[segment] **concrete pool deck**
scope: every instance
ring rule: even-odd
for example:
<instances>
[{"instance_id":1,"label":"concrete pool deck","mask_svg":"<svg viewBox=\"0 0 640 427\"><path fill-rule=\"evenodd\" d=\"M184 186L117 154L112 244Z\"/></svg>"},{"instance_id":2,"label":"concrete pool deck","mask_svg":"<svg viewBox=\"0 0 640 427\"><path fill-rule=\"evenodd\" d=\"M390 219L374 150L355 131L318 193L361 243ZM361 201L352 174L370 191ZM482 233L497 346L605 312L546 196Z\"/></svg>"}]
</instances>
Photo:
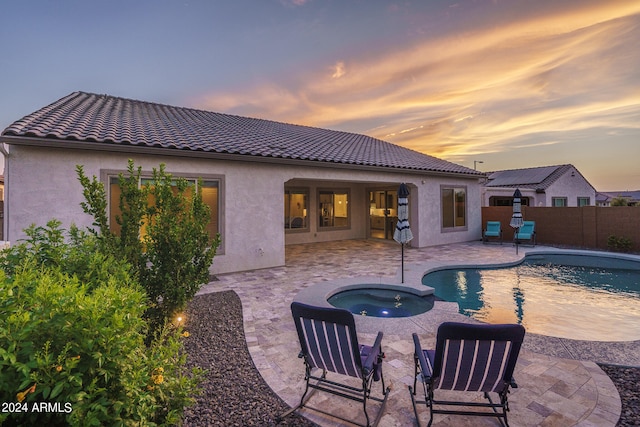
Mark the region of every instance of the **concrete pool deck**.
<instances>
[{"instance_id":1,"label":"concrete pool deck","mask_svg":"<svg viewBox=\"0 0 640 427\"><path fill-rule=\"evenodd\" d=\"M387 283L399 282L400 248L398 243L368 240L354 240L323 243L287 246L286 266L268 269L221 275L202 289L201 294L230 289L236 291L242 301L245 333L247 344L255 365L269 386L291 407L297 404L304 388L304 371L302 363L297 357L299 346L289 307L291 302L300 292L319 284L365 277ZM594 362L640 366L640 341L606 343L570 340L528 334L514 375L519 387L511 391L509 419L512 425L523 426L615 426L620 414L621 406L618 392L609 378ZM386 382L393 388L380 426L407 426L415 422L407 385L413 383L413 346L410 333L418 332L425 347L434 346L436 328L443 320L473 321L458 313L455 303L438 302L432 310L422 315L403 319L383 319L356 317L359 337L362 343L372 342L378 329L384 331L383 347L386 354L383 370ZM425 262L437 264L492 264L517 261L529 250L541 249L521 247L517 256L513 245L483 245L480 241L419 249L405 248L405 283L413 283L424 271ZM361 416L361 405L318 393L311 400L311 404L334 408L335 413L350 417ZM497 419L439 415L435 417L434 426L485 426L499 425ZM302 414L322 426L341 426L340 421L303 409ZM420 413L422 424L429 417L425 408ZM380 391L377 383L374 392Z\"/></svg>"}]
</instances>

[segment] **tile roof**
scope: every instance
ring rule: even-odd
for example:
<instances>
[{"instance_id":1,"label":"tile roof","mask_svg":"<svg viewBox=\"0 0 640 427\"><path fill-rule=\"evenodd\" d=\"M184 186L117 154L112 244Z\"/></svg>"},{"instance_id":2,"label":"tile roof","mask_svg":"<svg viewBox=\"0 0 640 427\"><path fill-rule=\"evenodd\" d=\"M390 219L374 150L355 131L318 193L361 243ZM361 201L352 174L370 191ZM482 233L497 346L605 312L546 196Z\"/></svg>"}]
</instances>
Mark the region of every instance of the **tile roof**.
<instances>
[{"instance_id":1,"label":"tile roof","mask_svg":"<svg viewBox=\"0 0 640 427\"><path fill-rule=\"evenodd\" d=\"M66 142L78 142L184 150L212 153L254 156L390 168L410 170L482 175L474 170L365 135L238 116L82 92L75 92L13 123L2 132L2 139L8 143L19 143L20 137L43 138L47 141Z\"/></svg>"},{"instance_id":2,"label":"tile roof","mask_svg":"<svg viewBox=\"0 0 640 427\"><path fill-rule=\"evenodd\" d=\"M545 190L561 176L568 171L575 168L569 164L564 165L550 166L498 171L487 173L488 182L484 186L491 187L507 187L514 188L518 187Z\"/></svg>"}]
</instances>

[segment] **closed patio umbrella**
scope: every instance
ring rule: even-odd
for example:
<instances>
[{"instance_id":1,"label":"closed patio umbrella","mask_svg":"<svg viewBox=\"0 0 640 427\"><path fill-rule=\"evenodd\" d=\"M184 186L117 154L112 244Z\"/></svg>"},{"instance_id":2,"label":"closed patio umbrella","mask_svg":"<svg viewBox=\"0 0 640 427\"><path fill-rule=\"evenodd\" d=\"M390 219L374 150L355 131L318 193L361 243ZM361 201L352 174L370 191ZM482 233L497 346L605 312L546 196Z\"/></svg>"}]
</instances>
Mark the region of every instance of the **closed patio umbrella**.
<instances>
[{"instance_id":1,"label":"closed patio umbrella","mask_svg":"<svg viewBox=\"0 0 640 427\"><path fill-rule=\"evenodd\" d=\"M404 183L402 183L399 188L398 193L398 210L397 214L398 218L395 231L394 232L394 240L401 244L401 264L401 271L402 283L404 283L404 244L413 239L413 238L408 219L409 214L408 209L408 205L409 187Z\"/></svg>"},{"instance_id":2,"label":"closed patio umbrella","mask_svg":"<svg viewBox=\"0 0 640 427\"><path fill-rule=\"evenodd\" d=\"M516 234L523 225L523 218L521 210L521 199L522 195L519 189L516 189L513 196L513 211L510 223L510 226L516 230ZM516 246L516 254L518 254L518 243L517 238L515 242Z\"/></svg>"}]
</instances>

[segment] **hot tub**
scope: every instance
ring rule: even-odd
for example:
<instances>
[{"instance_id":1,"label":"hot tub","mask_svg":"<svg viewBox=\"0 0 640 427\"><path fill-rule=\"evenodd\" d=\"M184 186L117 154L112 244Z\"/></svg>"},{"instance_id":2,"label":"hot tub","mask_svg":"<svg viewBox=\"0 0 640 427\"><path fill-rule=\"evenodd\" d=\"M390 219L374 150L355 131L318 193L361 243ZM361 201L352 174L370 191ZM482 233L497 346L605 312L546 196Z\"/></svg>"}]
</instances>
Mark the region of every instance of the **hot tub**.
<instances>
[{"instance_id":1,"label":"hot tub","mask_svg":"<svg viewBox=\"0 0 640 427\"><path fill-rule=\"evenodd\" d=\"M340 291L334 294L327 299L328 303L335 307L347 309L352 313L357 315L366 316L388 318L410 317L427 312L433 308L435 297L431 295L422 296L406 291L395 289L386 289L378 287L368 287L365 283L361 287Z\"/></svg>"}]
</instances>

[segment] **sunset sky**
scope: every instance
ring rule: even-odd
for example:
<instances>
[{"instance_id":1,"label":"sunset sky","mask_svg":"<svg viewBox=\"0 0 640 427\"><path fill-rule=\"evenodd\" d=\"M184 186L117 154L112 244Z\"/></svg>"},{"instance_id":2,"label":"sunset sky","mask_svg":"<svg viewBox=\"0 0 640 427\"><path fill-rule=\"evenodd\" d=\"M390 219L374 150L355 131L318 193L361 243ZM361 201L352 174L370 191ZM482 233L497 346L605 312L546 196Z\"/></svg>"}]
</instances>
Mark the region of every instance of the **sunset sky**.
<instances>
[{"instance_id":1,"label":"sunset sky","mask_svg":"<svg viewBox=\"0 0 640 427\"><path fill-rule=\"evenodd\" d=\"M441 0L419 1L333 0L104 0L64 0L54 1L6 0L0 1L0 129L35 110L77 90L353 132L362 133L470 167L485 171L572 163L598 191L640 190L640 1L592 0Z\"/></svg>"}]
</instances>

